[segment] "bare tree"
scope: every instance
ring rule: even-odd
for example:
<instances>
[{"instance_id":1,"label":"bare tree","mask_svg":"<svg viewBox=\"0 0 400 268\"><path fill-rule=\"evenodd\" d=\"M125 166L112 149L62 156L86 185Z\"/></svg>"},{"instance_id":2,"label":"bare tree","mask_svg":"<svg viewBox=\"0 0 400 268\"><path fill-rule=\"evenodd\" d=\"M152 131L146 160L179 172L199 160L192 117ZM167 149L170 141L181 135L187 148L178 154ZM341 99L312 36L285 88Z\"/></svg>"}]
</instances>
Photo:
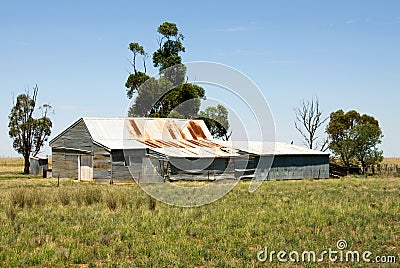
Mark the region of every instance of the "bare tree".
<instances>
[{"instance_id":1,"label":"bare tree","mask_svg":"<svg viewBox=\"0 0 400 268\"><path fill-rule=\"evenodd\" d=\"M323 117L323 113L320 109L319 101L317 97L314 97L312 100L308 101L303 100L300 108L294 108L296 116L296 120L294 121L295 127L299 132L304 139L304 143L308 148L313 149L317 149L319 146L321 151L327 151L328 140L325 138L322 142L318 142L319 137L317 136L317 132L320 127L326 122L329 117Z\"/></svg>"}]
</instances>

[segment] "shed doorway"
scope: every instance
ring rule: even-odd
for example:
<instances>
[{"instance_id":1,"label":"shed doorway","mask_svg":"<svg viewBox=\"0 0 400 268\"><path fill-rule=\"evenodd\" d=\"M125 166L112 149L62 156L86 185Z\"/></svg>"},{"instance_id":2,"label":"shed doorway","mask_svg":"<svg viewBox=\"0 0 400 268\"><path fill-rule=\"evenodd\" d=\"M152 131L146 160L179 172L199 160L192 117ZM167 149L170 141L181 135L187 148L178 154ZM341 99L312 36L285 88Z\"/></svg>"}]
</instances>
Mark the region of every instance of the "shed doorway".
<instances>
[{"instance_id":1,"label":"shed doorway","mask_svg":"<svg viewBox=\"0 0 400 268\"><path fill-rule=\"evenodd\" d=\"M93 179L93 157L90 155L81 155L78 157L79 175L79 180L86 181L94 180Z\"/></svg>"}]
</instances>

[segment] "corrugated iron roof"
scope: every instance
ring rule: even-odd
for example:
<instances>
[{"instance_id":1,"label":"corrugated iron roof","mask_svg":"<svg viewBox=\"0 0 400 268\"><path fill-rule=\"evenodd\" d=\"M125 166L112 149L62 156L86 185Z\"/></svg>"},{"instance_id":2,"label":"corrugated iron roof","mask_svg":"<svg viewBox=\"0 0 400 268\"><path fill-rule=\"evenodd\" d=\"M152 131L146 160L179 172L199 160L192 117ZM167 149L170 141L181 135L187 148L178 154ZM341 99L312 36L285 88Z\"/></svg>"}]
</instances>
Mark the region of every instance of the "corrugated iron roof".
<instances>
[{"instance_id":1,"label":"corrugated iron roof","mask_svg":"<svg viewBox=\"0 0 400 268\"><path fill-rule=\"evenodd\" d=\"M177 119L167 118L92 118L84 117L83 120L94 142L109 149L139 149L148 148L171 157L227 157L239 155L232 150L225 150L222 145L212 141L212 136L205 124L202 120Z\"/></svg>"},{"instance_id":2,"label":"corrugated iron roof","mask_svg":"<svg viewBox=\"0 0 400 268\"><path fill-rule=\"evenodd\" d=\"M93 140L93 142L106 148L112 150L146 149L147 148L159 153L172 157L225 157L240 156L239 151L260 155L329 155L327 153L281 142L234 141L228 141L214 140L210 132L202 120L177 119L169 118L98 118L84 117L79 120L69 128L53 139L50 143L54 142L60 136L78 123L82 121L84 122Z\"/></svg>"},{"instance_id":3,"label":"corrugated iron roof","mask_svg":"<svg viewBox=\"0 0 400 268\"><path fill-rule=\"evenodd\" d=\"M205 124L202 120L177 119L167 118L94 118L84 117L83 120L94 140L121 140L121 136L123 132L124 139L140 139L153 140L157 139L162 140L191 140L212 139L212 136Z\"/></svg>"},{"instance_id":4,"label":"corrugated iron roof","mask_svg":"<svg viewBox=\"0 0 400 268\"><path fill-rule=\"evenodd\" d=\"M206 158L221 157L240 156L235 150L230 150L219 144L212 141L206 140L176 140L172 141L160 140L137 140L150 147L154 151L158 152L171 157L201 157Z\"/></svg>"},{"instance_id":5,"label":"corrugated iron roof","mask_svg":"<svg viewBox=\"0 0 400 268\"><path fill-rule=\"evenodd\" d=\"M260 155L329 155L329 153L316 150L314 150L299 146L282 142L270 142L248 141L231 141L227 142L221 141L216 141L220 144L227 147L231 147L245 152Z\"/></svg>"},{"instance_id":6,"label":"corrugated iron roof","mask_svg":"<svg viewBox=\"0 0 400 268\"><path fill-rule=\"evenodd\" d=\"M320 151L318 150L314 150L307 148L295 145L282 142L276 142L274 148L274 155L324 155L329 155L329 153Z\"/></svg>"}]
</instances>

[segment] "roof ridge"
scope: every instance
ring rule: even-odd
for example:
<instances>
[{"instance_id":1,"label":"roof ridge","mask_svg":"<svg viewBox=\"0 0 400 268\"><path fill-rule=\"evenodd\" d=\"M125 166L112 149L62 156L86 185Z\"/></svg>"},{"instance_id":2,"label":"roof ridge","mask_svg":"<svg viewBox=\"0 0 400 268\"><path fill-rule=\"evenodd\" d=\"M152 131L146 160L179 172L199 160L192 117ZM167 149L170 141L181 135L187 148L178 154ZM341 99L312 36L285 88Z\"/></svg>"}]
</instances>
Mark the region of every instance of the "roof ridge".
<instances>
[{"instance_id":1,"label":"roof ridge","mask_svg":"<svg viewBox=\"0 0 400 268\"><path fill-rule=\"evenodd\" d=\"M176 118L165 118L147 117L96 117L84 116L86 117L81 117L82 119L87 120L128 120L132 119L151 120L172 120L189 121L202 121L202 119L194 119Z\"/></svg>"}]
</instances>

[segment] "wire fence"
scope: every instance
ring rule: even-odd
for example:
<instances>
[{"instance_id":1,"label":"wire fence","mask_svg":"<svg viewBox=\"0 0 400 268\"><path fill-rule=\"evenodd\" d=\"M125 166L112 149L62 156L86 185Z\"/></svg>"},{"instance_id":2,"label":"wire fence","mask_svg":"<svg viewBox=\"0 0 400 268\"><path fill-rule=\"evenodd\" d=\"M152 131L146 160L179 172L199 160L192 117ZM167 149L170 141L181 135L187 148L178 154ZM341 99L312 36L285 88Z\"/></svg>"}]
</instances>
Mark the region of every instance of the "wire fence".
<instances>
[{"instance_id":1,"label":"wire fence","mask_svg":"<svg viewBox=\"0 0 400 268\"><path fill-rule=\"evenodd\" d=\"M389 177L395 176L396 177L400 177L400 166L396 164L378 164L380 165L375 165L368 168L367 170L367 174L372 176Z\"/></svg>"},{"instance_id":2,"label":"wire fence","mask_svg":"<svg viewBox=\"0 0 400 268\"><path fill-rule=\"evenodd\" d=\"M352 166L348 167L339 165L334 163L330 163L329 166L330 177L343 177L349 175L360 175L380 177L400 177L400 165L396 164L380 164L371 166L364 170L357 166Z\"/></svg>"}]
</instances>

